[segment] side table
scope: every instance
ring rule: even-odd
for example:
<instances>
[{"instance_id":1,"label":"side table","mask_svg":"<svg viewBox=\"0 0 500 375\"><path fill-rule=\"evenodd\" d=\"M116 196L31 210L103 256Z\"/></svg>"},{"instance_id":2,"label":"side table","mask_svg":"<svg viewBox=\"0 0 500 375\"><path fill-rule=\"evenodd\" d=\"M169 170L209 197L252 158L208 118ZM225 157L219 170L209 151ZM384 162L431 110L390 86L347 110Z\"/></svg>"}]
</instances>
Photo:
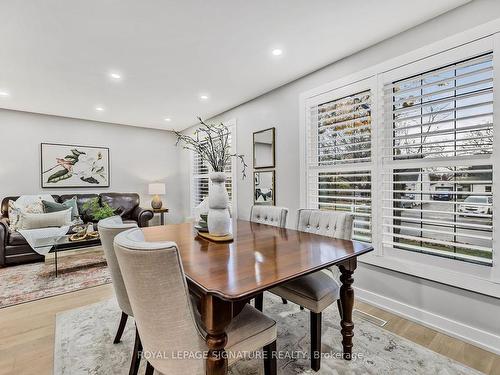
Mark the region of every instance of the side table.
<instances>
[{"instance_id":1,"label":"side table","mask_svg":"<svg viewBox=\"0 0 500 375\"><path fill-rule=\"evenodd\" d=\"M150 210L152 210L154 214L160 214L160 223L161 225L165 225L165 213L168 213L170 209L166 208L154 209L150 208Z\"/></svg>"}]
</instances>

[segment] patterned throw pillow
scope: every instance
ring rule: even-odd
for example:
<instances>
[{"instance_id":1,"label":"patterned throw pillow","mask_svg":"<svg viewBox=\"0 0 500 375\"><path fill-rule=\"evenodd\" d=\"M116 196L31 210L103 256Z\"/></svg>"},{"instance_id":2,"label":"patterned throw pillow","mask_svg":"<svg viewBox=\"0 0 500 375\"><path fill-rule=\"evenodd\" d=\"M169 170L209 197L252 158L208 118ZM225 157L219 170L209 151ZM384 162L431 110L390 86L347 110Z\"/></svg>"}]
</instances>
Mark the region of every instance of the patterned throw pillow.
<instances>
[{"instance_id":1,"label":"patterned throw pillow","mask_svg":"<svg viewBox=\"0 0 500 375\"><path fill-rule=\"evenodd\" d=\"M37 214L44 213L42 201L41 203L41 199L40 201L33 202L25 206L22 210L23 213Z\"/></svg>"},{"instance_id":2,"label":"patterned throw pillow","mask_svg":"<svg viewBox=\"0 0 500 375\"><path fill-rule=\"evenodd\" d=\"M8 205L8 212L9 222L10 226L9 227L11 231L16 231L18 227L18 222L20 217L21 211L15 204L15 201L9 200Z\"/></svg>"},{"instance_id":3,"label":"patterned throw pillow","mask_svg":"<svg viewBox=\"0 0 500 375\"><path fill-rule=\"evenodd\" d=\"M35 201L30 203L23 207L18 206L15 201L9 200L8 207L8 213L9 217L10 227L9 227L11 231L16 231L22 227L22 214L25 213L34 214L38 214L43 213L43 205L41 201Z\"/></svg>"}]
</instances>

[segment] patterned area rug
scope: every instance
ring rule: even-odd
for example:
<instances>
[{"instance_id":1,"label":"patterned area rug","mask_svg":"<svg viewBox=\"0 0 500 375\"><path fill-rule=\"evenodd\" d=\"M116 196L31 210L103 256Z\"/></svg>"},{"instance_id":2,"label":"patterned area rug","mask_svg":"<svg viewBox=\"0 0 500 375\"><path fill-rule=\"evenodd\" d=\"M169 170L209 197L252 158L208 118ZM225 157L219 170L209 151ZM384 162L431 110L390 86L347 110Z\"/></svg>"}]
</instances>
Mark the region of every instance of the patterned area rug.
<instances>
[{"instance_id":1,"label":"patterned area rug","mask_svg":"<svg viewBox=\"0 0 500 375\"><path fill-rule=\"evenodd\" d=\"M104 254L100 246L91 249L77 250L65 254L61 252L58 257L58 278L55 277L55 267L52 259L37 263L0 268L0 308L32 301L104 284L111 282Z\"/></svg>"},{"instance_id":2,"label":"patterned area rug","mask_svg":"<svg viewBox=\"0 0 500 375\"><path fill-rule=\"evenodd\" d=\"M336 357L341 351L341 339L338 313L334 305L324 311L323 324L323 353L329 358L323 358L321 369L318 374L340 375L383 374L404 375L408 374L445 375L480 374L478 372L403 338L393 334L367 321L359 319L355 322L354 351L356 358L349 362ZM120 311L114 299L96 304L58 314L56 321L56 330L54 364L54 375L101 375L124 375L128 373L134 336L133 322L128 323L121 344L112 344L120 315ZM264 311L278 322L278 348L280 356L278 360L278 373L283 375L302 374L312 374L307 356L309 352L309 315L307 311L300 311L298 306L290 303L283 306L280 299L266 293L265 298ZM248 359L235 363L230 369L230 375L250 375L263 374L262 359ZM144 373L144 363L142 363L140 373Z\"/></svg>"}]
</instances>

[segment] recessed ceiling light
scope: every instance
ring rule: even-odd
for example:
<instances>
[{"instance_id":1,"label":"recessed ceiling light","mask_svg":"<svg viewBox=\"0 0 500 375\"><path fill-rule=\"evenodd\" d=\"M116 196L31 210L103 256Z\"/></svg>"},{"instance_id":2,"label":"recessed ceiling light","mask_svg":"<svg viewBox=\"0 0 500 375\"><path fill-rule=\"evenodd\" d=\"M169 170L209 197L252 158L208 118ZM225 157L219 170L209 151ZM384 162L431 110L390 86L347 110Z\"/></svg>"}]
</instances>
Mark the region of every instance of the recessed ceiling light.
<instances>
[{"instance_id":1,"label":"recessed ceiling light","mask_svg":"<svg viewBox=\"0 0 500 375\"><path fill-rule=\"evenodd\" d=\"M171 120L171 118L166 118L164 119L166 122L170 122Z\"/></svg>"},{"instance_id":2,"label":"recessed ceiling light","mask_svg":"<svg viewBox=\"0 0 500 375\"><path fill-rule=\"evenodd\" d=\"M101 106L97 106L95 109L95 110L100 112L104 111L104 108Z\"/></svg>"},{"instance_id":3,"label":"recessed ceiling light","mask_svg":"<svg viewBox=\"0 0 500 375\"><path fill-rule=\"evenodd\" d=\"M274 49L273 48L272 53L274 56L278 56L282 55L283 51L280 49Z\"/></svg>"},{"instance_id":4,"label":"recessed ceiling light","mask_svg":"<svg viewBox=\"0 0 500 375\"><path fill-rule=\"evenodd\" d=\"M112 72L108 75L113 79L116 80L120 80L122 78L121 74L120 74L116 72Z\"/></svg>"},{"instance_id":5,"label":"recessed ceiling light","mask_svg":"<svg viewBox=\"0 0 500 375\"><path fill-rule=\"evenodd\" d=\"M207 100L208 99L208 95L200 95L200 99L203 100Z\"/></svg>"},{"instance_id":6,"label":"recessed ceiling light","mask_svg":"<svg viewBox=\"0 0 500 375\"><path fill-rule=\"evenodd\" d=\"M8 92L4 91L0 91L0 96L5 97L10 96L10 94Z\"/></svg>"}]
</instances>

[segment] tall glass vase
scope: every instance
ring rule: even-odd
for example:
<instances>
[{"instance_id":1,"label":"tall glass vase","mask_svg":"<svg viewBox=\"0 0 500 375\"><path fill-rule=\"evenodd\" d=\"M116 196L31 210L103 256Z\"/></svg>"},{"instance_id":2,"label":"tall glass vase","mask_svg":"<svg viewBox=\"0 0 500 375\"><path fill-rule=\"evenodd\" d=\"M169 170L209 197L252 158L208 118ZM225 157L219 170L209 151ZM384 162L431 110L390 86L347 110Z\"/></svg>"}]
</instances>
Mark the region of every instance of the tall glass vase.
<instances>
[{"instance_id":1,"label":"tall glass vase","mask_svg":"<svg viewBox=\"0 0 500 375\"><path fill-rule=\"evenodd\" d=\"M216 236L225 236L230 234L230 216L228 207L229 203L229 197L225 186L226 176L225 172L212 172L209 177L213 184L210 186L209 195L208 229L208 230L211 235Z\"/></svg>"}]
</instances>

